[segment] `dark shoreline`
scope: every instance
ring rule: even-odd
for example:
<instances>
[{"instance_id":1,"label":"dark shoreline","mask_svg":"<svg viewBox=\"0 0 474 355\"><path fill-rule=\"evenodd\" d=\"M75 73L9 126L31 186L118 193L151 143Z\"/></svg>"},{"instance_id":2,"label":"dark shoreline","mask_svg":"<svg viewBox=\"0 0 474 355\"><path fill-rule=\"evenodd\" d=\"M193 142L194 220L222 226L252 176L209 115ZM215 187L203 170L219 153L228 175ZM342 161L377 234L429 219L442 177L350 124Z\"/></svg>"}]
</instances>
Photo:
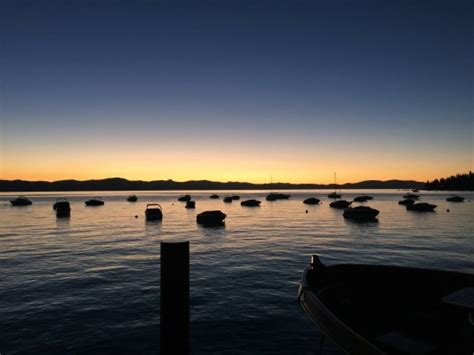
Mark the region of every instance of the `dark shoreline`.
<instances>
[{"instance_id":1,"label":"dark shoreline","mask_svg":"<svg viewBox=\"0 0 474 355\"><path fill-rule=\"evenodd\" d=\"M258 184L243 182L217 182L205 180L178 182L171 180L143 181L133 181L120 178L108 178L110 179L80 181L74 180L64 180L51 182L45 181L5 180L0 180L0 192L67 191L123 191L182 190L263 190L267 189L284 190L323 189L357 189L424 189L425 183L409 180L389 180L385 181L375 180L368 180L355 183L337 184L311 184L271 183Z\"/></svg>"}]
</instances>

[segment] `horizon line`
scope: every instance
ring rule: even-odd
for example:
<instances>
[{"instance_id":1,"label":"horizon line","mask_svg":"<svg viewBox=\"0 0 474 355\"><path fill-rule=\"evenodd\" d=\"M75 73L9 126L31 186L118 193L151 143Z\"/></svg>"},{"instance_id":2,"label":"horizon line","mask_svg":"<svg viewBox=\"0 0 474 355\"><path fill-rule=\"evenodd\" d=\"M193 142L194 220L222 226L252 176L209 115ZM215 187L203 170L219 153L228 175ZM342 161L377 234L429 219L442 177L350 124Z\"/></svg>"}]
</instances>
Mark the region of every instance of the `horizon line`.
<instances>
[{"instance_id":1,"label":"horizon line","mask_svg":"<svg viewBox=\"0 0 474 355\"><path fill-rule=\"evenodd\" d=\"M241 184L264 185L286 184L287 185L322 185L329 186L351 184L355 184L374 181L379 182L388 182L392 181L426 183L427 182L414 179L408 179L392 178L384 180L375 178L362 180L354 182L329 183L307 182L257 182L243 181L229 180L225 181L221 180L199 179L195 180L178 180L170 179L142 180L130 179L117 176L112 177L102 178L93 178L81 180L72 178L53 180L31 180L19 178L13 179L0 179L0 181L6 181L11 182L15 181L30 182L40 182L53 183L69 181L82 182L112 180L124 180L130 182L142 182L146 183L157 182L171 182L180 183L201 182L220 183L225 184L234 183Z\"/></svg>"}]
</instances>

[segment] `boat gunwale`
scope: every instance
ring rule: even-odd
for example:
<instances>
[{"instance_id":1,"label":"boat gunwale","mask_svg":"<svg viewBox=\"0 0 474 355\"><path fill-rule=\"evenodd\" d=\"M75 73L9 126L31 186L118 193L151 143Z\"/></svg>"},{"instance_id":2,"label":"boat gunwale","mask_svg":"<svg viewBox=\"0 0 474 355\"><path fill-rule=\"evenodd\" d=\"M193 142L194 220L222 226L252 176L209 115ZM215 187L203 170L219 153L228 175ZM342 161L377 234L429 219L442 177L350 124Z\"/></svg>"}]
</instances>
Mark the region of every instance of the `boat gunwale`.
<instances>
[{"instance_id":1,"label":"boat gunwale","mask_svg":"<svg viewBox=\"0 0 474 355\"><path fill-rule=\"evenodd\" d=\"M326 335L333 340L336 345L346 353L359 353L360 349L357 345L364 347L363 354L386 354L386 352L373 343L373 339L367 338L357 332L327 307L320 297L323 292L335 284L334 283L318 288L311 287L308 280L310 272L316 272L321 268L334 269L345 268L349 269L353 268L357 268L361 270L366 269L381 271L385 270L426 273L430 274L437 273L448 274L463 278L472 279L474 275L469 273L452 270L440 270L428 268L421 268L390 265L381 265L350 263L344 263L328 266L311 264L305 267L299 289L298 296L298 303L316 326ZM323 316L319 318L317 314L313 314L312 309L314 309ZM344 339L339 345L335 339ZM338 333L334 329L338 330L342 336L337 336ZM351 347L346 350L343 346ZM327 318L326 322L323 317Z\"/></svg>"},{"instance_id":2,"label":"boat gunwale","mask_svg":"<svg viewBox=\"0 0 474 355\"><path fill-rule=\"evenodd\" d=\"M307 299L314 304L314 307L318 308L322 314L323 314L333 322L338 328L343 330L345 333L344 337L351 337L359 343L370 349L370 352L364 354L387 354L357 332L356 332L344 322L339 319L320 299L317 294L315 294L309 285L308 280L308 274L316 268L311 265L305 267L298 295L298 304L309 317L314 324L319 328L322 333L332 339L338 348L346 353L351 353L335 341L333 335L330 330L319 322L317 317L311 312ZM343 264L347 266L352 264ZM368 265L360 265L363 266L370 266Z\"/></svg>"}]
</instances>

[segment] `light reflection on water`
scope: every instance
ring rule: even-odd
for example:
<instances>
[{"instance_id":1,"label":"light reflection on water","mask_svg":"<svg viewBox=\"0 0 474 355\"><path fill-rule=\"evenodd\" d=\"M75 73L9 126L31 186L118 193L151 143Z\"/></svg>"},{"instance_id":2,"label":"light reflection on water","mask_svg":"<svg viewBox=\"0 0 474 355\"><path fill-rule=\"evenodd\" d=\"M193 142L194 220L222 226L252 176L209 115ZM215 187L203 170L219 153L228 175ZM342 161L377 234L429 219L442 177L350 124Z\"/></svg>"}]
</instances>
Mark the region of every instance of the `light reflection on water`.
<instances>
[{"instance_id":1,"label":"light reflection on water","mask_svg":"<svg viewBox=\"0 0 474 355\"><path fill-rule=\"evenodd\" d=\"M444 201L448 193L422 193L424 201L438 204L437 212L422 214L408 211L397 203L403 192L391 190L343 192L343 198L350 199L359 194L373 194L375 199L365 204L380 210L379 223L355 223L344 219L340 210L330 209L326 191L289 191L292 199L267 203L264 191L217 192L220 196L234 194L263 200L260 208L240 207L240 200L229 203L207 198L212 192L195 192L196 210L185 209L184 204L176 201L181 192L136 192L140 200L134 204L124 201L129 192L33 193L27 195L34 201L32 206L16 208L9 206L8 199L15 197L11 194L0 195L0 266L3 274L0 280L0 352L4 353L57 352L141 351L157 352L159 347L159 241L189 240L191 244L191 288L192 345L194 353L312 353L318 346L318 333L295 303L301 273L311 254L318 253L326 263L348 262L381 263L448 269L473 272L474 204L469 202L455 204ZM219 208L228 215L225 226L220 228L204 228L196 224L196 213ZM70 219L56 219L51 206L57 196L69 196L72 210ZM163 206L164 218L162 222L146 222L144 218L145 205L156 201ZM103 207L84 207L84 199L101 194L106 202ZM306 206L301 201L310 195L322 198L322 205ZM469 201L474 197L473 193L462 193ZM338 353L330 343L326 352Z\"/></svg>"}]
</instances>

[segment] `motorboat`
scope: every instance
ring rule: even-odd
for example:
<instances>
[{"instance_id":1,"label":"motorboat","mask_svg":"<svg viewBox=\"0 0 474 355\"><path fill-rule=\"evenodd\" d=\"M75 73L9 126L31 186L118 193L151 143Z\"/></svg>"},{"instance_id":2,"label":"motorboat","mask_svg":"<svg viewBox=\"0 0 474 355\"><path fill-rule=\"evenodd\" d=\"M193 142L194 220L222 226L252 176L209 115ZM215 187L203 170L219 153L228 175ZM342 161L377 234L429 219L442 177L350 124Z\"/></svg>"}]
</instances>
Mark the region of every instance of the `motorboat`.
<instances>
[{"instance_id":1,"label":"motorboat","mask_svg":"<svg viewBox=\"0 0 474 355\"><path fill-rule=\"evenodd\" d=\"M359 206L357 207L350 207L345 209L343 214L344 218L362 221L371 221L376 220L376 218L379 213L379 211L370 207L366 206Z\"/></svg>"},{"instance_id":2,"label":"motorboat","mask_svg":"<svg viewBox=\"0 0 474 355\"><path fill-rule=\"evenodd\" d=\"M32 201L25 197L21 196L13 200L10 200L11 205L14 206L25 206L32 205Z\"/></svg>"},{"instance_id":3,"label":"motorboat","mask_svg":"<svg viewBox=\"0 0 474 355\"><path fill-rule=\"evenodd\" d=\"M178 198L178 201L182 202L186 202L191 200L191 196L188 194L185 195Z\"/></svg>"},{"instance_id":4,"label":"motorboat","mask_svg":"<svg viewBox=\"0 0 474 355\"><path fill-rule=\"evenodd\" d=\"M351 204L353 202L351 202L344 200L338 200L330 203L330 207L340 209L344 209L348 208Z\"/></svg>"},{"instance_id":5,"label":"motorboat","mask_svg":"<svg viewBox=\"0 0 474 355\"><path fill-rule=\"evenodd\" d=\"M311 197L306 199L302 202L305 204L312 205L316 205L320 203L320 199L313 197Z\"/></svg>"},{"instance_id":6,"label":"motorboat","mask_svg":"<svg viewBox=\"0 0 474 355\"><path fill-rule=\"evenodd\" d=\"M136 195L130 195L127 197L127 201L130 202L137 202L138 198Z\"/></svg>"},{"instance_id":7,"label":"motorboat","mask_svg":"<svg viewBox=\"0 0 474 355\"><path fill-rule=\"evenodd\" d=\"M245 200L241 202L241 206L250 207L258 207L261 203L261 201L253 199L248 199L250 200Z\"/></svg>"},{"instance_id":8,"label":"motorboat","mask_svg":"<svg viewBox=\"0 0 474 355\"><path fill-rule=\"evenodd\" d=\"M433 212L434 210L437 206L433 204L425 203L414 203L414 204L406 206L407 210L413 211L424 212Z\"/></svg>"},{"instance_id":9,"label":"motorboat","mask_svg":"<svg viewBox=\"0 0 474 355\"><path fill-rule=\"evenodd\" d=\"M85 201L85 205L88 206L100 206L105 204L101 197L95 197L89 200Z\"/></svg>"},{"instance_id":10,"label":"motorboat","mask_svg":"<svg viewBox=\"0 0 474 355\"><path fill-rule=\"evenodd\" d=\"M158 221L163 219L163 217L162 208L160 204L156 203L151 203L153 204L147 204L145 212L146 220L149 221Z\"/></svg>"},{"instance_id":11,"label":"motorboat","mask_svg":"<svg viewBox=\"0 0 474 355\"><path fill-rule=\"evenodd\" d=\"M198 214L196 218L197 223L206 226L216 226L223 225L224 223L224 219L225 219L227 215L221 211L219 210L215 210L211 211L206 211Z\"/></svg>"}]
</instances>

